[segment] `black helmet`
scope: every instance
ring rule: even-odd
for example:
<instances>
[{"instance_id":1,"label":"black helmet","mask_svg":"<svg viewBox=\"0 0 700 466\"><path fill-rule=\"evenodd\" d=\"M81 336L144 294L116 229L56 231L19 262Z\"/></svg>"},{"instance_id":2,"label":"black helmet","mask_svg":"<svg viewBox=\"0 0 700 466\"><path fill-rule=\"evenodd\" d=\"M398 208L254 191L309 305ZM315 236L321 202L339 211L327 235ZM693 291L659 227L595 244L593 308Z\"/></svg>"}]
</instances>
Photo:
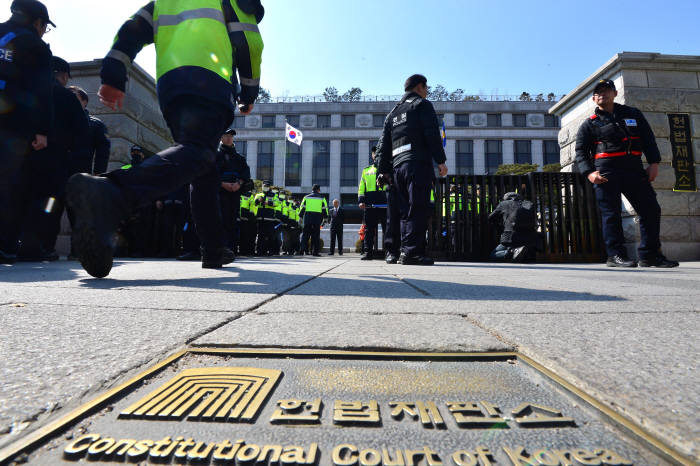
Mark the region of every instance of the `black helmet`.
<instances>
[{"instance_id":1,"label":"black helmet","mask_svg":"<svg viewBox=\"0 0 700 466\"><path fill-rule=\"evenodd\" d=\"M52 56L51 61L52 68L54 72L66 72L70 78L72 78L71 74L70 65L67 61L61 58L56 56Z\"/></svg>"},{"instance_id":2,"label":"black helmet","mask_svg":"<svg viewBox=\"0 0 700 466\"><path fill-rule=\"evenodd\" d=\"M54 28L56 25L50 20L47 8L44 4L36 0L14 0L11 5L11 10L12 14L20 14L27 18L30 22L36 19L42 19L46 24L51 24Z\"/></svg>"}]
</instances>

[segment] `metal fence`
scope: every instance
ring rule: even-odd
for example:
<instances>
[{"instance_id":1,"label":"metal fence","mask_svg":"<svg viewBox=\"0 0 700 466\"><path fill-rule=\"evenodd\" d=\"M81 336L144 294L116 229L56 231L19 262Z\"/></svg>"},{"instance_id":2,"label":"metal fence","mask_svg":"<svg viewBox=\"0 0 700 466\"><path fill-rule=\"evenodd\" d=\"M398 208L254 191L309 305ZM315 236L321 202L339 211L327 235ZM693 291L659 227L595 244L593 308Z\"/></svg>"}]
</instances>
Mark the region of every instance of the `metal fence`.
<instances>
[{"instance_id":1,"label":"metal fence","mask_svg":"<svg viewBox=\"0 0 700 466\"><path fill-rule=\"evenodd\" d=\"M459 102L463 101L472 102L515 102L519 101L528 102L549 102L553 104L559 101L564 95L533 95L529 97L524 97L520 95L504 95L488 94L468 95L464 94L458 98L446 96L442 97L429 96L428 98L433 102ZM258 100L258 103L303 103L326 102L348 103L357 102L395 102L401 99L402 95L364 95L356 96L351 100L343 100L340 96L337 100L329 99L322 95L290 96L278 96L266 98Z\"/></svg>"},{"instance_id":2,"label":"metal fence","mask_svg":"<svg viewBox=\"0 0 700 466\"><path fill-rule=\"evenodd\" d=\"M435 208L429 226L429 248L436 258L452 260L486 260L491 252L499 243L499 227L488 222L488 216L507 192L518 192L536 206L540 247L537 260L549 262L583 262L598 261L605 257L600 218L591 184L581 174L569 173L542 173L534 172L526 175L510 176L482 175L453 175L438 180L435 189Z\"/></svg>"}]
</instances>

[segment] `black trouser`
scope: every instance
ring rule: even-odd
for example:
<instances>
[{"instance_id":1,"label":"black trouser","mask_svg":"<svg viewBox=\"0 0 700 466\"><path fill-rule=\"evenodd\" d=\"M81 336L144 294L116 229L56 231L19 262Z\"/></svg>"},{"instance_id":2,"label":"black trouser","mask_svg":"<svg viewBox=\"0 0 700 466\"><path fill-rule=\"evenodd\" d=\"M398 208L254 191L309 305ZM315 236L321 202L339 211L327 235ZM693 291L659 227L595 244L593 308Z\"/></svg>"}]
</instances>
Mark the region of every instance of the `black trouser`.
<instances>
[{"instance_id":1,"label":"black trouser","mask_svg":"<svg viewBox=\"0 0 700 466\"><path fill-rule=\"evenodd\" d=\"M364 211L364 215L365 233L363 245L363 253L372 253L375 245L375 237L378 237L378 226L381 225L383 237L386 237L386 232L387 208L366 208Z\"/></svg>"},{"instance_id":2,"label":"black trouser","mask_svg":"<svg viewBox=\"0 0 700 466\"><path fill-rule=\"evenodd\" d=\"M235 251L238 243L239 229L238 220L237 222L240 210L240 194L228 192L229 191L220 191L221 211L226 246L234 251Z\"/></svg>"},{"instance_id":3,"label":"black trouser","mask_svg":"<svg viewBox=\"0 0 700 466\"><path fill-rule=\"evenodd\" d=\"M224 238L220 212L219 190L220 186L219 176L216 169L216 150L221 135L230 125L233 116L229 108L223 104L192 96L181 96L174 99L164 110L164 117L177 144L147 159L138 166L127 170L115 170L106 175L119 185L128 202L134 207L146 205L176 190L187 183L191 183L191 195L192 215L196 225L198 234L205 249L214 250L224 245Z\"/></svg>"},{"instance_id":4,"label":"black trouser","mask_svg":"<svg viewBox=\"0 0 700 466\"><path fill-rule=\"evenodd\" d=\"M163 208L158 212L157 231L158 244L156 253L160 257L172 257L178 254L182 237L181 233L185 220L185 205L180 201L166 200L163 204Z\"/></svg>"},{"instance_id":5,"label":"black trouser","mask_svg":"<svg viewBox=\"0 0 700 466\"><path fill-rule=\"evenodd\" d=\"M258 219L257 224L257 234L256 255L261 256L272 255L274 250L275 244L274 236L275 232L274 228L276 222L272 219Z\"/></svg>"},{"instance_id":6,"label":"black trouser","mask_svg":"<svg viewBox=\"0 0 700 466\"><path fill-rule=\"evenodd\" d=\"M255 218L241 217L239 223L240 227L239 248L239 253L242 255L253 255L255 252L256 224Z\"/></svg>"},{"instance_id":7,"label":"black trouser","mask_svg":"<svg viewBox=\"0 0 700 466\"><path fill-rule=\"evenodd\" d=\"M309 238L311 239L311 244L312 254L316 255L319 254L320 246L320 223L306 222L305 220L302 237L300 249L306 253L307 249Z\"/></svg>"},{"instance_id":8,"label":"black trouser","mask_svg":"<svg viewBox=\"0 0 700 466\"><path fill-rule=\"evenodd\" d=\"M333 254L335 250L336 238L337 240L339 256L343 254L343 225L330 229L330 253Z\"/></svg>"},{"instance_id":9,"label":"black trouser","mask_svg":"<svg viewBox=\"0 0 700 466\"><path fill-rule=\"evenodd\" d=\"M26 209L27 195L27 186L23 186L20 180L23 165L27 156L31 151L31 136L15 132L6 128L10 117L0 118L0 250L9 254L15 254L17 250L19 230Z\"/></svg>"},{"instance_id":10,"label":"black trouser","mask_svg":"<svg viewBox=\"0 0 700 466\"><path fill-rule=\"evenodd\" d=\"M383 230L384 238L384 245L385 251L390 252L396 256L400 253L401 241L401 229L400 225L401 217L399 207L399 201L396 192L396 188L393 184L387 191L387 207L386 230Z\"/></svg>"},{"instance_id":11,"label":"black trouser","mask_svg":"<svg viewBox=\"0 0 700 466\"><path fill-rule=\"evenodd\" d=\"M200 242L192 216L190 195L185 196L185 222L183 226L182 241L182 249L183 253L200 253Z\"/></svg>"},{"instance_id":12,"label":"black trouser","mask_svg":"<svg viewBox=\"0 0 700 466\"><path fill-rule=\"evenodd\" d=\"M401 245L401 252L409 256L421 256L425 254L426 234L429 215L429 201L433 172L432 165L424 162L407 161L394 168L393 175L396 196L400 213Z\"/></svg>"},{"instance_id":13,"label":"black trouser","mask_svg":"<svg viewBox=\"0 0 700 466\"><path fill-rule=\"evenodd\" d=\"M656 198L656 194L648 179L646 171L641 168L632 172L611 173L606 175L609 181L593 186L601 213L603 226L603 233L608 257L618 255L626 257L625 242L622 226L621 210L622 206L621 194L625 195L639 217L641 239L638 248L638 259L643 260L653 260L660 248L660 218L661 210Z\"/></svg>"}]
</instances>

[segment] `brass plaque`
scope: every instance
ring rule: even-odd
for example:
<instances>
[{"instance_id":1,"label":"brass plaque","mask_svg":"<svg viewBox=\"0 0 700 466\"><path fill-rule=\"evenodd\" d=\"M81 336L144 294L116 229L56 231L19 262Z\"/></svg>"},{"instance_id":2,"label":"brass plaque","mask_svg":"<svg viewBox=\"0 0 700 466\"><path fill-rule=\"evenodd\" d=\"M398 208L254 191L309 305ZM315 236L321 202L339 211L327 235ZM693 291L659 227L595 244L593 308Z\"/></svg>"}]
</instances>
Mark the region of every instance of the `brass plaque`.
<instances>
[{"instance_id":1,"label":"brass plaque","mask_svg":"<svg viewBox=\"0 0 700 466\"><path fill-rule=\"evenodd\" d=\"M30 464L179 464L388 466L497 465L634 465L681 464L684 459L679 454L527 358L514 353L438 354L315 351L191 349L180 353L33 435L0 451L0 463L26 451Z\"/></svg>"}]
</instances>

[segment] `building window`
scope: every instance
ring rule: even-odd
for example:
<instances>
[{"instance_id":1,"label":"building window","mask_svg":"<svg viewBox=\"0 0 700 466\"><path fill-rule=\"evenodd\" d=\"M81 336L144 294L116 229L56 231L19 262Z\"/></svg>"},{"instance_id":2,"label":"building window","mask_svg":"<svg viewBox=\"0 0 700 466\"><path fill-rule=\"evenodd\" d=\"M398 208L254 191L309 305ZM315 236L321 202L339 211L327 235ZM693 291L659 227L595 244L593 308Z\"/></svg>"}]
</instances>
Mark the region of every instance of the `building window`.
<instances>
[{"instance_id":1,"label":"building window","mask_svg":"<svg viewBox=\"0 0 700 466\"><path fill-rule=\"evenodd\" d=\"M257 170L257 179L265 181L266 179L272 183L274 171L274 141L258 141Z\"/></svg>"},{"instance_id":2,"label":"building window","mask_svg":"<svg viewBox=\"0 0 700 466\"><path fill-rule=\"evenodd\" d=\"M241 128L245 128L245 116L235 116L234 119L233 128L239 129Z\"/></svg>"},{"instance_id":3,"label":"building window","mask_svg":"<svg viewBox=\"0 0 700 466\"><path fill-rule=\"evenodd\" d=\"M285 186L301 186L302 162L302 154L301 147L290 142L286 142L285 178Z\"/></svg>"},{"instance_id":4,"label":"building window","mask_svg":"<svg viewBox=\"0 0 700 466\"><path fill-rule=\"evenodd\" d=\"M344 128L354 128L355 126L355 115L342 115L341 118L341 127Z\"/></svg>"},{"instance_id":5,"label":"building window","mask_svg":"<svg viewBox=\"0 0 700 466\"><path fill-rule=\"evenodd\" d=\"M247 159L247 142L245 141L234 141L234 146L237 152L242 156Z\"/></svg>"},{"instance_id":6,"label":"building window","mask_svg":"<svg viewBox=\"0 0 700 466\"><path fill-rule=\"evenodd\" d=\"M379 141L377 140L371 140L370 139L369 144L368 164L368 165L372 165L374 162L372 156L372 148L377 146Z\"/></svg>"},{"instance_id":7,"label":"building window","mask_svg":"<svg viewBox=\"0 0 700 466\"><path fill-rule=\"evenodd\" d=\"M275 119L276 119L275 115L263 115L262 118L262 128L275 128Z\"/></svg>"},{"instance_id":8,"label":"building window","mask_svg":"<svg viewBox=\"0 0 700 466\"><path fill-rule=\"evenodd\" d=\"M513 126L516 127L526 127L526 115L524 114L514 114L512 115L513 119Z\"/></svg>"},{"instance_id":9,"label":"building window","mask_svg":"<svg viewBox=\"0 0 700 466\"><path fill-rule=\"evenodd\" d=\"M544 117L544 126L550 128L558 127L558 117L555 115L545 114Z\"/></svg>"},{"instance_id":10,"label":"building window","mask_svg":"<svg viewBox=\"0 0 700 466\"><path fill-rule=\"evenodd\" d=\"M341 206L346 207L357 207L358 205L358 197L356 193L343 193L339 196L341 196L340 200ZM328 206L331 207L331 205Z\"/></svg>"},{"instance_id":11,"label":"building window","mask_svg":"<svg viewBox=\"0 0 700 466\"><path fill-rule=\"evenodd\" d=\"M347 186L356 186L358 183L358 141L341 141L341 156L340 179L340 186L346 187Z\"/></svg>"},{"instance_id":12,"label":"building window","mask_svg":"<svg viewBox=\"0 0 700 466\"><path fill-rule=\"evenodd\" d=\"M331 126L331 116L329 115L318 115L317 118L317 128L330 128Z\"/></svg>"},{"instance_id":13,"label":"building window","mask_svg":"<svg viewBox=\"0 0 700 466\"><path fill-rule=\"evenodd\" d=\"M290 125L296 128L299 128L300 124L300 116L298 115L286 115L286 122Z\"/></svg>"},{"instance_id":14,"label":"building window","mask_svg":"<svg viewBox=\"0 0 700 466\"><path fill-rule=\"evenodd\" d=\"M330 141L314 141L313 146L312 182L313 184L317 184L321 186L330 186Z\"/></svg>"},{"instance_id":15,"label":"building window","mask_svg":"<svg viewBox=\"0 0 700 466\"><path fill-rule=\"evenodd\" d=\"M543 161L545 165L557 163L560 163L560 148L557 140L545 140L544 143L544 161Z\"/></svg>"},{"instance_id":16,"label":"building window","mask_svg":"<svg viewBox=\"0 0 700 466\"><path fill-rule=\"evenodd\" d=\"M469 127L469 114L455 114L455 126L458 127Z\"/></svg>"},{"instance_id":17,"label":"building window","mask_svg":"<svg viewBox=\"0 0 700 466\"><path fill-rule=\"evenodd\" d=\"M473 143L471 140L458 140L456 143L456 153L455 157L456 169L456 174L461 175L470 175L474 173Z\"/></svg>"},{"instance_id":18,"label":"building window","mask_svg":"<svg viewBox=\"0 0 700 466\"><path fill-rule=\"evenodd\" d=\"M387 115L379 114L373 114L372 119L373 117L373 126L376 127L383 127L386 116Z\"/></svg>"},{"instance_id":19,"label":"building window","mask_svg":"<svg viewBox=\"0 0 700 466\"><path fill-rule=\"evenodd\" d=\"M532 163L531 141L527 140L515 140L515 155L514 160L516 164L528 164Z\"/></svg>"},{"instance_id":20,"label":"building window","mask_svg":"<svg viewBox=\"0 0 700 466\"><path fill-rule=\"evenodd\" d=\"M487 126L490 127L501 127L501 114L487 114Z\"/></svg>"},{"instance_id":21,"label":"building window","mask_svg":"<svg viewBox=\"0 0 700 466\"><path fill-rule=\"evenodd\" d=\"M486 140L486 174L495 174L499 166L503 163L502 146L502 141L498 140Z\"/></svg>"}]
</instances>

